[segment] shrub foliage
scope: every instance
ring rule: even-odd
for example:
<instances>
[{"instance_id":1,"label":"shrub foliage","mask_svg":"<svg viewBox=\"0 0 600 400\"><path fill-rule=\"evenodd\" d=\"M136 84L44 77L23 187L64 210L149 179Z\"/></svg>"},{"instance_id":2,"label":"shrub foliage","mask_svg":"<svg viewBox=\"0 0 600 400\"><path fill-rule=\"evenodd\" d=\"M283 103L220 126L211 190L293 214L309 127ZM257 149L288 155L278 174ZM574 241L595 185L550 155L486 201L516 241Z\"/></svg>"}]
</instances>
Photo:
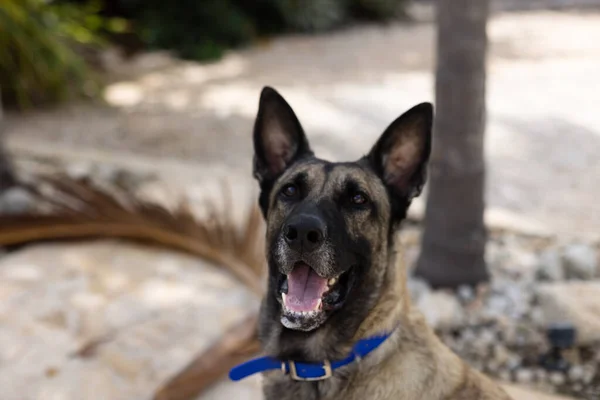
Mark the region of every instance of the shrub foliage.
<instances>
[{"instance_id":1,"label":"shrub foliage","mask_svg":"<svg viewBox=\"0 0 600 400\"><path fill-rule=\"evenodd\" d=\"M81 51L102 46L109 39L121 44L134 37L134 42L151 49L169 49L182 58L200 60L217 59L228 49L246 45L261 37L277 34L296 32L310 33L327 31L361 20L385 20L395 17L406 0L179 0L175 1L155 0L1 0L0 5L0 92L4 104L22 108L62 100L72 95L93 93L96 86Z\"/></svg>"}]
</instances>

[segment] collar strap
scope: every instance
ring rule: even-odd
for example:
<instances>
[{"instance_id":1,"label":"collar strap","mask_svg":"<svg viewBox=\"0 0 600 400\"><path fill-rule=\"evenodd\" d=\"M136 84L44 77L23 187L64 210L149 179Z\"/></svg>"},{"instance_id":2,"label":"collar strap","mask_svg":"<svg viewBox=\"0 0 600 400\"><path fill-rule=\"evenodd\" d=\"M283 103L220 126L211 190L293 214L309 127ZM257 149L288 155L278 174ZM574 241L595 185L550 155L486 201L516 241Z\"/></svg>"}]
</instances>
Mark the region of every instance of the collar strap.
<instances>
[{"instance_id":1,"label":"collar strap","mask_svg":"<svg viewBox=\"0 0 600 400\"><path fill-rule=\"evenodd\" d=\"M352 350L350 355L344 359L339 361L331 362L327 360L321 363L302 363L289 360L283 361L268 357L262 357L254 359L239 365L231 369L229 374L229 378L234 381L238 381L254 374L271 370L280 370L285 374L289 374L292 379L300 381L314 381L323 380L331 377L334 371L366 356L380 346L394 331L387 334L372 337L358 341Z\"/></svg>"}]
</instances>

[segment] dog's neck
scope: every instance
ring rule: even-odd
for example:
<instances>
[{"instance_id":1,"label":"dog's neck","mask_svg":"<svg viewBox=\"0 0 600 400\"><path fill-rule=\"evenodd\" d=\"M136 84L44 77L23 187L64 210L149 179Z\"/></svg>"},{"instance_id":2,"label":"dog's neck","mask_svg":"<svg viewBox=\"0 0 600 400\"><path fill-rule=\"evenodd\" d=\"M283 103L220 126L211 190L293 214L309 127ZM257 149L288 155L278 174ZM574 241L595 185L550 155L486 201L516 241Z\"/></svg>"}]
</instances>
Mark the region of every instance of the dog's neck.
<instances>
[{"instance_id":1,"label":"dog's neck","mask_svg":"<svg viewBox=\"0 0 600 400\"><path fill-rule=\"evenodd\" d=\"M400 375L394 375L394 380L405 380L406 384L399 385L407 388L414 384L426 386L424 381L431 378L433 372L429 370L421 370L421 366L435 364L434 359L452 357L451 353L441 345L425 323L420 313L411 307L406 281L406 273L403 254L399 245L390 247L386 258L389 264L377 299L367 315L345 341L332 341L326 336L340 331L320 329L304 341L295 343L303 354L309 354L310 361L319 362L326 360L335 361L347 356L356 342L366 338L392 332L391 336L376 349L366 357L345 367L341 374L342 379L337 379L335 372L333 377L312 386L310 381L299 385L288 377L277 372L267 377L266 392L269 399L269 393L290 393L285 399L341 399L348 382L368 382L375 377L380 368L393 360ZM270 321L277 328L264 344L268 355L270 350L283 348L290 332L283 331L279 321ZM415 351L415 346L419 349L434 349L430 351Z\"/></svg>"},{"instance_id":2,"label":"dog's neck","mask_svg":"<svg viewBox=\"0 0 600 400\"><path fill-rule=\"evenodd\" d=\"M475 398L472 391L479 389L464 385L471 384L466 378L469 369L454 353L439 340L418 309L411 307L406 281L406 271L403 264L403 254L398 249L389 253L389 267L378 300L347 342L334 344L338 348L342 348L345 353L359 340L393 330L392 335L376 349L365 358L346 366L331 378L318 382L296 382L277 371L265 377L265 398L282 400L295 399L309 400L345 398L351 400L361 400L370 397L377 391L387 387L387 394L376 398L422 399ZM303 349L311 349L311 342L306 342ZM317 355L328 354L322 348ZM461 397L451 395L461 390ZM454 366L446 370L437 366ZM394 382L393 385L388 382L391 378ZM492 397L502 399L508 397ZM329 358L324 356L321 361Z\"/></svg>"},{"instance_id":3,"label":"dog's neck","mask_svg":"<svg viewBox=\"0 0 600 400\"><path fill-rule=\"evenodd\" d=\"M399 243L398 239L389 247L388 262L388 266L381 291L381 295L372 311L361 324L355 334L353 340L355 342L361 339L387 332L390 332L402 323L402 319L409 314L410 308L410 297L408 293L406 282L406 272L402 248Z\"/></svg>"}]
</instances>

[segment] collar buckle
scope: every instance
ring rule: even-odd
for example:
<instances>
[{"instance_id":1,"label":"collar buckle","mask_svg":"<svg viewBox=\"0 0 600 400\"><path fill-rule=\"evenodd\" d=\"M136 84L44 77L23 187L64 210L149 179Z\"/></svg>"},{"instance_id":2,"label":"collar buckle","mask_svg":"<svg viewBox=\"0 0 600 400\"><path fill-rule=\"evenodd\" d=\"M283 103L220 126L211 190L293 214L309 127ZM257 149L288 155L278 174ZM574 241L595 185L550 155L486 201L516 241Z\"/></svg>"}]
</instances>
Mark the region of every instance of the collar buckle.
<instances>
[{"instance_id":1,"label":"collar buckle","mask_svg":"<svg viewBox=\"0 0 600 400\"><path fill-rule=\"evenodd\" d=\"M288 361L290 377L294 380L301 381L318 381L327 379L333 376L333 372L331 362L326 359L321 367L323 371L323 375L314 377L303 377L298 375L298 372L303 372L302 368L299 369L294 361Z\"/></svg>"}]
</instances>

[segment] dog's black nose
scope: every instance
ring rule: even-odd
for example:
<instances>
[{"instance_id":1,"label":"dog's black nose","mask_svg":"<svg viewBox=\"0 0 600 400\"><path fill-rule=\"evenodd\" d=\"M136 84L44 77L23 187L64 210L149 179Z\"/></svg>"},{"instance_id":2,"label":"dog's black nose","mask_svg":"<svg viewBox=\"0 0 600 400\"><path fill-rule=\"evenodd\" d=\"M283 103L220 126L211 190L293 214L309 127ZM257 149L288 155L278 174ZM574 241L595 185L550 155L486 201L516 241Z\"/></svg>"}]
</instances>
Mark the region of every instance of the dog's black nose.
<instances>
[{"instance_id":1,"label":"dog's black nose","mask_svg":"<svg viewBox=\"0 0 600 400\"><path fill-rule=\"evenodd\" d=\"M320 247L324 240L325 225L321 219L314 216L306 215L293 218L285 226L283 232L284 238L290 248L298 252L310 252Z\"/></svg>"}]
</instances>

